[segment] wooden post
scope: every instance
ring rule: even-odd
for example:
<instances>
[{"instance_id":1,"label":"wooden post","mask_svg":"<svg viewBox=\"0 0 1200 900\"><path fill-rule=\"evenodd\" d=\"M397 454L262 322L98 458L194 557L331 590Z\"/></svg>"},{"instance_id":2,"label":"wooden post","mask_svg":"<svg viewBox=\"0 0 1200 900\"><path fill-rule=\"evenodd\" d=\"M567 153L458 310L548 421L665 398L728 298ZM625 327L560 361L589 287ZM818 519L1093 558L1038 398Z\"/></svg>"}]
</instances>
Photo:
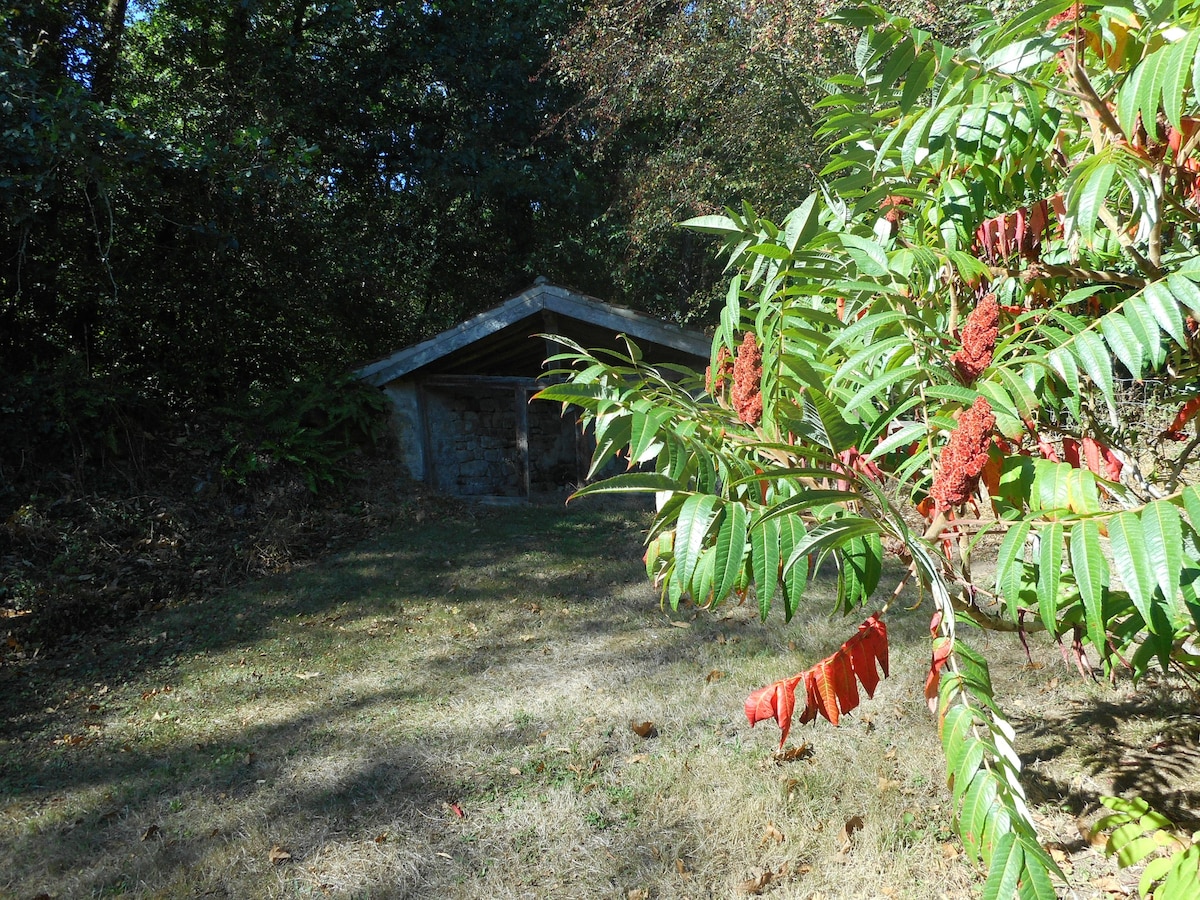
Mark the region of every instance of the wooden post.
<instances>
[{"instance_id":1,"label":"wooden post","mask_svg":"<svg viewBox=\"0 0 1200 900\"><path fill-rule=\"evenodd\" d=\"M515 388L514 395L516 406L516 426L517 448L521 482L524 497L529 500L531 489L531 469L528 434L529 430L528 407L528 390L524 385L519 385Z\"/></svg>"},{"instance_id":2,"label":"wooden post","mask_svg":"<svg viewBox=\"0 0 1200 900\"><path fill-rule=\"evenodd\" d=\"M422 478L423 482L433 488L437 487L435 479L428 402L428 392L422 382L417 381L417 400L420 422L420 441L422 461Z\"/></svg>"}]
</instances>

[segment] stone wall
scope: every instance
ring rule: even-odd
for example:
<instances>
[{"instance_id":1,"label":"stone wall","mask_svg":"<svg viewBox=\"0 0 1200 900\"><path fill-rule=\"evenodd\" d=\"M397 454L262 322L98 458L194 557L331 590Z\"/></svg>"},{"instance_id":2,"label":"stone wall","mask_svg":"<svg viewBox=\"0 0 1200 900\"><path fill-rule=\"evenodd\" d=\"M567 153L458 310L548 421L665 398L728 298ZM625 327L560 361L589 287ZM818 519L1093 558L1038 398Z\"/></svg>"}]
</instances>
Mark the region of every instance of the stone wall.
<instances>
[{"instance_id":1,"label":"stone wall","mask_svg":"<svg viewBox=\"0 0 1200 900\"><path fill-rule=\"evenodd\" d=\"M528 406L528 436L530 467L530 491L536 495L566 491L577 484L581 477L578 470L575 412L569 409L562 415L560 403L534 400Z\"/></svg>"},{"instance_id":2,"label":"stone wall","mask_svg":"<svg viewBox=\"0 0 1200 900\"><path fill-rule=\"evenodd\" d=\"M524 488L516 437L517 431L514 392L511 388L492 389L479 388L470 390L430 390L426 393L433 469L436 487L440 490L461 496L523 496Z\"/></svg>"}]
</instances>

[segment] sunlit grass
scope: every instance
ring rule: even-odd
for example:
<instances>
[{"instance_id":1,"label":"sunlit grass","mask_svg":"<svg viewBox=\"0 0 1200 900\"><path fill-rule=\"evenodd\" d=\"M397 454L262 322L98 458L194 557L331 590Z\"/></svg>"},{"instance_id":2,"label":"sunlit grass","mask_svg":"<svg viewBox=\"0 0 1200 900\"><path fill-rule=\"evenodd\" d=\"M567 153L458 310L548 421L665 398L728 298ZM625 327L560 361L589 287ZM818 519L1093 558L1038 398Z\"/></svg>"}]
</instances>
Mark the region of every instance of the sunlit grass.
<instances>
[{"instance_id":1,"label":"sunlit grass","mask_svg":"<svg viewBox=\"0 0 1200 900\"><path fill-rule=\"evenodd\" d=\"M819 584L800 622L761 621L747 608L664 611L640 568L642 514L628 507L511 508L399 530L311 569L252 585L199 606L166 610L147 619L120 645L84 648L75 657L5 674L6 722L0 749L0 896L289 897L293 896L566 897L728 897L750 882L777 898L970 897L982 884L953 839L937 733L923 703L928 613L899 611L891 617L893 677L837 730L822 724L793 730L792 744L810 743L811 756L780 765L773 755L779 731L769 724L750 730L741 711L746 692L813 663L845 640L858 622L828 616L830 592ZM1045 646L1045 670L1022 669L1019 651L997 647L1012 663L996 680L1014 698L1034 697L1053 678L1070 679ZM652 721L654 735L642 738L630 726Z\"/></svg>"}]
</instances>

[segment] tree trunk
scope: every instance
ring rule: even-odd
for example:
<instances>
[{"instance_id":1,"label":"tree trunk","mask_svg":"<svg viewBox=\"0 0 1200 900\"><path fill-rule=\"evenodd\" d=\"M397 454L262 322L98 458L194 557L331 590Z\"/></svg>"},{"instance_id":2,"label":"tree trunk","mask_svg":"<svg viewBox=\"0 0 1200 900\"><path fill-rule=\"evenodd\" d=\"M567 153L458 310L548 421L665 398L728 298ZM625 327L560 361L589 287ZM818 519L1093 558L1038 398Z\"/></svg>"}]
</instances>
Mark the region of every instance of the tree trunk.
<instances>
[{"instance_id":1,"label":"tree trunk","mask_svg":"<svg viewBox=\"0 0 1200 900\"><path fill-rule=\"evenodd\" d=\"M92 86L92 94L95 100L106 105L112 102L116 75L119 63L124 34L128 0L108 0L105 6L101 24L101 36L93 71Z\"/></svg>"}]
</instances>

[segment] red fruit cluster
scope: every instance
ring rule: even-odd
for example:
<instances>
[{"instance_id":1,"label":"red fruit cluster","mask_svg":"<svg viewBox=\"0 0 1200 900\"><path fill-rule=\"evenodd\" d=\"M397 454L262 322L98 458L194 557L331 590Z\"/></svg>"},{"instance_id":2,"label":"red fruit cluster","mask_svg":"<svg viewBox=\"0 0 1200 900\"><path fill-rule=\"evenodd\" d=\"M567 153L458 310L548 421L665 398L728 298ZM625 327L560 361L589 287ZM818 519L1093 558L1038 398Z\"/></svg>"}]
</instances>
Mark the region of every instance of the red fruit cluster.
<instances>
[{"instance_id":1,"label":"red fruit cluster","mask_svg":"<svg viewBox=\"0 0 1200 900\"><path fill-rule=\"evenodd\" d=\"M988 401L981 396L976 398L974 404L960 414L957 427L952 433L942 455L931 493L939 509L951 510L967 502L974 494L988 458L988 452L996 419Z\"/></svg>"},{"instance_id":2,"label":"red fruit cluster","mask_svg":"<svg viewBox=\"0 0 1200 900\"><path fill-rule=\"evenodd\" d=\"M884 218L889 224L893 235L895 234L902 219L906 208L911 206L913 202L911 198L894 195L886 196L881 202L880 209L884 214Z\"/></svg>"},{"instance_id":3,"label":"red fruit cluster","mask_svg":"<svg viewBox=\"0 0 1200 900\"><path fill-rule=\"evenodd\" d=\"M1063 12L1051 18L1047 23L1046 30L1050 32L1056 32L1062 25L1073 22L1076 26L1064 32L1063 36L1077 48L1082 44L1087 43L1095 53L1100 53L1100 44L1097 37L1086 29L1082 28L1078 24L1084 17L1084 11L1081 3L1076 2L1069 8ZM1064 64L1060 61L1060 70L1064 70Z\"/></svg>"},{"instance_id":4,"label":"red fruit cluster","mask_svg":"<svg viewBox=\"0 0 1200 900\"><path fill-rule=\"evenodd\" d=\"M1069 21L1076 21L1082 16L1082 8L1080 3L1076 2L1066 10L1052 17L1047 23L1046 31L1055 31L1061 25Z\"/></svg>"},{"instance_id":5,"label":"red fruit cluster","mask_svg":"<svg viewBox=\"0 0 1200 900\"><path fill-rule=\"evenodd\" d=\"M727 380L733 375L733 361L726 347L722 346L718 349L717 358L717 369L715 375L711 366L706 367L705 380L706 391L714 397L722 390Z\"/></svg>"},{"instance_id":6,"label":"red fruit cluster","mask_svg":"<svg viewBox=\"0 0 1200 900\"><path fill-rule=\"evenodd\" d=\"M970 385L991 364L998 335L999 307L994 293L987 293L967 318L961 334L962 346L951 358L961 382Z\"/></svg>"},{"instance_id":7,"label":"red fruit cluster","mask_svg":"<svg viewBox=\"0 0 1200 900\"><path fill-rule=\"evenodd\" d=\"M762 416L763 406L761 393L762 355L755 336L752 332L747 332L738 350L733 368L733 383L731 398L734 409L741 421L749 425L757 425Z\"/></svg>"}]
</instances>

